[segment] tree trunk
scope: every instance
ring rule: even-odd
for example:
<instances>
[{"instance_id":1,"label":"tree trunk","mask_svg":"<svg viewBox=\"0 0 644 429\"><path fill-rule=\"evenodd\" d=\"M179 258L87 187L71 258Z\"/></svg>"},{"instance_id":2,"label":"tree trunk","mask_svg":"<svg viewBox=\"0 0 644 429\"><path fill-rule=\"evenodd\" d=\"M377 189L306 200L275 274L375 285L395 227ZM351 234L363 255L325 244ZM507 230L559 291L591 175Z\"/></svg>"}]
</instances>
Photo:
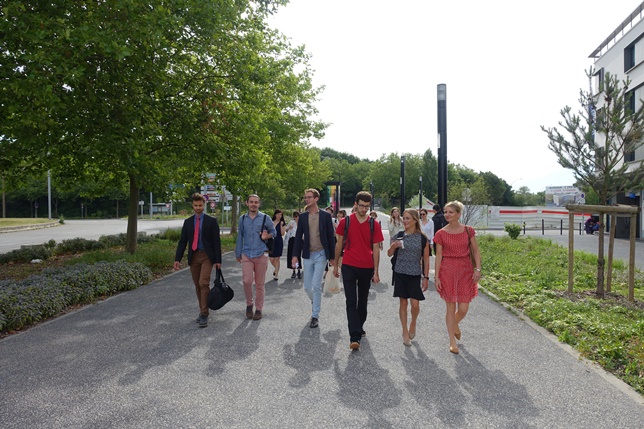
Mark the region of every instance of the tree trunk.
<instances>
[{"instance_id":1,"label":"tree trunk","mask_svg":"<svg viewBox=\"0 0 644 429\"><path fill-rule=\"evenodd\" d=\"M136 178L133 173L129 173L129 191L128 218L126 244L126 251L131 254L135 254L137 243L137 219L139 195Z\"/></svg>"},{"instance_id":2,"label":"tree trunk","mask_svg":"<svg viewBox=\"0 0 644 429\"><path fill-rule=\"evenodd\" d=\"M598 232L599 236L598 254L597 273L597 279L596 298L604 298L604 273L605 269L604 246L604 213L600 213L599 220L599 228Z\"/></svg>"},{"instance_id":3,"label":"tree trunk","mask_svg":"<svg viewBox=\"0 0 644 429\"><path fill-rule=\"evenodd\" d=\"M237 231L237 221L239 216L237 212L238 202L238 196L234 194L232 196L231 217L231 234L235 234Z\"/></svg>"}]
</instances>

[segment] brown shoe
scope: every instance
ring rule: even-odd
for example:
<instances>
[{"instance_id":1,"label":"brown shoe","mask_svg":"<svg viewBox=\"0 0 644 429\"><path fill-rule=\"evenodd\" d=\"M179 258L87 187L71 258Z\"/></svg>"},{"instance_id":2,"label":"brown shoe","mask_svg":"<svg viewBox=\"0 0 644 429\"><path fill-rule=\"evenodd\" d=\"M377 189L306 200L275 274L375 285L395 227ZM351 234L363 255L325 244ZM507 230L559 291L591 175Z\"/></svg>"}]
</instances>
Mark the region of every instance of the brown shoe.
<instances>
[{"instance_id":1,"label":"brown shoe","mask_svg":"<svg viewBox=\"0 0 644 429\"><path fill-rule=\"evenodd\" d=\"M252 316L253 320L258 320L262 319L262 311L260 310L256 310L254 315L253 318Z\"/></svg>"},{"instance_id":2,"label":"brown shoe","mask_svg":"<svg viewBox=\"0 0 644 429\"><path fill-rule=\"evenodd\" d=\"M253 317L253 306L251 305L246 307L246 315L247 319L252 319Z\"/></svg>"}]
</instances>

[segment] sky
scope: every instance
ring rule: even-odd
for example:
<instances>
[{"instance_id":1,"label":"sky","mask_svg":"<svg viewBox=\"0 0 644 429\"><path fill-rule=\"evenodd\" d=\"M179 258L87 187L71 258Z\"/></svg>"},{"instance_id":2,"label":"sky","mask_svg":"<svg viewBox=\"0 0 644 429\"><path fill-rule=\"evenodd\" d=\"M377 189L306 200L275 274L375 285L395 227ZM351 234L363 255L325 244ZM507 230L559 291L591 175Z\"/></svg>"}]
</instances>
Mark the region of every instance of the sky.
<instances>
[{"instance_id":1,"label":"sky","mask_svg":"<svg viewBox=\"0 0 644 429\"><path fill-rule=\"evenodd\" d=\"M318 119L330 124L323 139L310 142L316 147L326 147L372 160L391 153L423 154L428 148L437 156L437 84L447 84L447 161L481 172L492 172L517 190L525 185L533 193L545 190L545 186L568 186L574 183L573 173L559 165L540 126L558 127L561 109L567 105L579 111L579 90L590 87L585 73L594 62L589 56L641 3L635 0L543 0L536 2L489 0L440 1L436 0L292 0L268 21L292 40L293 45L304 45L312 57L310 63L314 71L313 85L326 87L316 105L319 111Z\"/></svg>"}]
</instances>

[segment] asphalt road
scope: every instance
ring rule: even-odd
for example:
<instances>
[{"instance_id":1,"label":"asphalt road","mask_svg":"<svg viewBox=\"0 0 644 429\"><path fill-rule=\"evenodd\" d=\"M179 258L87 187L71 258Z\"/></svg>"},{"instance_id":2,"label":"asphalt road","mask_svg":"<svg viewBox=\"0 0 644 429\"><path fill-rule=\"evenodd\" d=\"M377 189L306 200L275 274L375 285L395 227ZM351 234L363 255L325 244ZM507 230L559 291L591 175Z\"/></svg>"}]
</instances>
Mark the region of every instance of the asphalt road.
<instances>
[{"instance_id":1,"label":"asphalt road","mask_svg":"<svg viewBox=\"0 0 644 429\"><path fill-rule=\"evenodd\" d=\"M302 288L302 280L291 280L283 258L279 282L269 282L262 321L246 320L240 268L231 253L224 255L224 275L236 294L234 300L210 316L210 326L200 330L194 322L199 309L187 269L153 283L84 308L0 341L0 426L6 428L410 428L641 428L644 420L644 398L596 366L585 361L551 335L482 294L473 301L467 318L463 321L459 355L450 354L444 324L444 303L431 288L422 304L417 335L411 348L402 344L398 316L398 300L392 297L390 264L384 254L381 265L382 283L372 286L365 339L359 352L350 352L343 294L324 297L319 329L309 329L310 303Z\"/></svg>"}]
</instances>

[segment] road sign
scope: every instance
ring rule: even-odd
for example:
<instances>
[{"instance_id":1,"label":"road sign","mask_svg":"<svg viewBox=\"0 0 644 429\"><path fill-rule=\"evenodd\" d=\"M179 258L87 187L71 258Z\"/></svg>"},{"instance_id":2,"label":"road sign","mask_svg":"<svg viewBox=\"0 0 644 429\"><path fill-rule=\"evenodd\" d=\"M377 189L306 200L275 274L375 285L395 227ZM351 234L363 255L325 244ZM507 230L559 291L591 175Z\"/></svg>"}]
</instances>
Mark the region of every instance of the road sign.
<instances>
[{"instance_id":1,"label":"road sign","mask_svg":"<svg viewBox=\"0 0 644 429\"><path fill-rule=\"evenodd\" d=\"M213 201L214 202L210 202L210 208L213 209L216 207L216 203Z\"/></svg>"}]
</instances>

